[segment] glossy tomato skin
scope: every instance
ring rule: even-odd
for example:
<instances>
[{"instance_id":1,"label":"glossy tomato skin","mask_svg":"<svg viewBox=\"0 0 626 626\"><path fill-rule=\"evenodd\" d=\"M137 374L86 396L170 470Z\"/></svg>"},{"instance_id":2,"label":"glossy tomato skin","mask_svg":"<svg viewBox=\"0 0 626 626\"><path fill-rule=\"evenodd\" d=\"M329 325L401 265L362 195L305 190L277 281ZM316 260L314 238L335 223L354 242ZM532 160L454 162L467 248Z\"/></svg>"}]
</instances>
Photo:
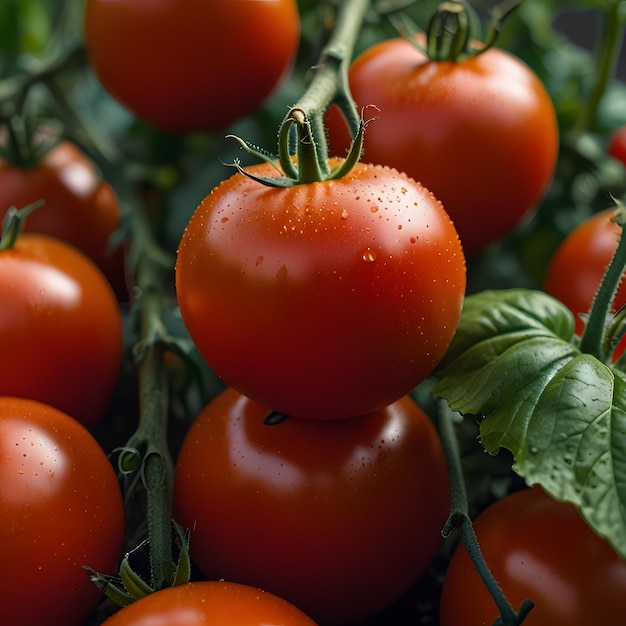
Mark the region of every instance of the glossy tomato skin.
<instances>
[{"instance_id":1,"label":"glossy tomato skin","mask_svg":"<svg viewBox=\"0 0 626 626\"><path fill-rule=\"evenodd\" d=\"M493 48L477 56L459 62L431 60L407 40L396 38L376 44L356 58L349 69L349 82L352 94L359 108L375 105L378 109L370 114L376 118L367 128L365 135L365 160L383 164L405 172L430 190L442 203L454 222L468 257L476 254L491 242L509 233L539 202L551 182L558 154L558 128L553 104L543 84L527 66L504 50ZM345 125L335 108L328 115L330 140L335 154L342 155L347 145Z\"/></svg>"},{"instance_id":2,"label":"glossy tomato skin","mask_svg":"<svg viewBox=\"0 0 626 626\"><path fill-rule=\"evenodd\" d=\"M220 184L195 211L181 239L176 267L176 289L183 320L205 360L225 382L264 405L293 416L324 419L351 417L378 410L401 397L429 375L444 353L458 324L465 288L465 260L456 231L440 203L420 185L390 169L358 164L351 174L337 180L301 185L285 189L269 188L239 173ZM255 174L272 174L273 168L266 164L249 168Z\"/></svg>"},{"instance_id":3,"label":"glossy tomato skin","mask_svg":"<svg viewBox=\"0 0 626 626\"><path fill-rule=\"evenodd\" d=\"M588 313L603 276L617 247L622 228L613 219L614 208L595 213L573 230L558 247L549 263L544 281L544 291L563 302L575 315L576 333L580 335L584 328L584 323L579 314ZM626 284L622 282L617 292L613 306L613 312L626 304ZM615 360L623 353L626 343L621 341L614 353Z\"/></svg>"},{"instance_id":4,"label":"glossy tomato skin","mask_svg":"<svg viewBox=\"0 0 626 626\"><path fill-rule=\"evenodd\" d=\"M39 162L30 167L23 167L0 159L0 220L11 206L21 208L41 200L46 203L30 214L24 225L24 232L35 232L57 237L79 248L97 264L113 285L118 297L128 299L125 281L123 248L112 246L111 237L120 227L120 207L111 185L101 179L89 159L72 143L65 141L52 148Z\"/></svg>"},{"instance_id":5,"label":"glossy tomato skin","mask_svg":"<svg viewBox=\"0 0 626 626\"><path fill-rule=\"evenodd\" d=\"M85 7L84 36L88 55L95 74L109 93L138 117L163 130L177 133L204 130L220 130L242 117L255 111L279 86L291 68L298 48L300 28L297 4L294 0L215 0L199 2L195 0L161 0L150 2L138 2L134 0L88 0Z\"/></svg>"},{"instance_id":6,"label":"glossy tomato skin","mask_svg":"<svg viewBox=\"0 0 626 626\"><path fill-rule=\"evenodd\" d=\"M608 543L594 534L571 504L555 501L538 488L534 488L511 495L495 503L478 517L475 523L475 530L487 563L512 605L517 609L524 600L531 599L536 604L524 622L530 626L588 626L592 624L615 626L623 625L626 590L626 561L620 560ZM454 554L445 576L441 599L440 626L480 626L493 623L498 615L495 605L474 569L464 548L459 548Z\"/></svg>"},{"instance_id":7,"label":"glossy tomato skin","mask_svg":"<svg viewBox=\"0 0 626 626\"><path fill-rule=\"evenodd\" d=\"M112 574L122 549L124 534L124 511L121 491L111 463L92 435L74 419L51 407L31 400L0 397L0 580L0 612L4 623L25 626L80 626L99 601L101 594L82 566L87 566L106 574Z\"/></svg>"},{"instance_id":8,"label":"glossy tomato skin","mask_svg":"<svg viewBox=\"0 0 626 626\"><path fill-rule=\"evenodd\" d=\"M261 587L289 600L321 624L342 624L371 615L403 595L426 569L438 548L449 507L449 486L447 468L441 444L433 424L408 396L387 408L369 415L346 420L307 420L291 418L272 427L262 423L270 410L227 387L194 421L183 443L176 463L174 482L174 516L183 526L191 529L190 544L191 556L208 578L223 578Z\"/></svg>"},{"instance_id":9,"label":"glossy tomato skin","mask_svg":"<svg viewBox=\"0 0 626 626\"><path fill-rule=\"evenodd\" d=\"M278 596L249 586L223 581L199 581L164 589L147 596L119 611L105 621L104 626L195 626L206 623L212 626L267 626L273 624L284 626L315 626L314 622L298 609Z\"/></svg>"},{"instance_id":10,"label":"glossy tomato skin","mask_svg":"<svg viewBox=\"0 0 626 626\"><path fill-rule=\"evenodd\" d=\"M0 362L0 395L26 397L53 405L91 428L99 421L111 398L118 380L122 358L122 322L117 300L109 283L94 263L77 249L59 240L42 235L23 233L13 247L0 252L0 342L4 355Z\"/></svg>"}]
</instances>

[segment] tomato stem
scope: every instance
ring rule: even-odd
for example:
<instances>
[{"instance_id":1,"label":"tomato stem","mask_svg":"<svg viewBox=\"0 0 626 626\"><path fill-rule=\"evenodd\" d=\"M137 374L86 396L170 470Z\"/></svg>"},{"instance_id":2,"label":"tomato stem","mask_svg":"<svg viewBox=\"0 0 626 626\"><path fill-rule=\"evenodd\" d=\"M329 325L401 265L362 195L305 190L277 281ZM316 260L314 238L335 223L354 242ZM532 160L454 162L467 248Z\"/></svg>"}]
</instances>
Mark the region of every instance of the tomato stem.
<instances>
[{"instance_id":1,"label":"tomato stem","mask_svg":"<svg viewBox=\"0 0 626 626\"><path fill-rule=\"evenodd\" d=\"M176 340L170 336L163 320L167 300L164 288L167 276L174 270L174 259L157 244L151 225L134 190L128 182L123 157L109 141L103 137L67 102L64 92L58 88L53 76L46 83L57 104L68 132L73 135L72 140L94 159L117 194L129 240L129 247L126 259L128 272L134 274L134 285L131 291L131 305L139 320L139 339L134 349L139 378L139 425L125 447L139 451L140 459L135 468L125 477L126 495L138 484L137 477L141 477L146 497L149 554L153 587L158 590L170 583L168 573L173 571L171 506L173 465L168 446L169 395L164 360L165 349L176 345Z\"/></svg>"},{"instance_id":2,"label":"tomato stem","mask_svg":"<svg viewBox=\"0 0 626 626\"><path fill-rule=\"evenodd\" d=\"M83 64L86 58L85 49L81 41L71 46L63 48L61 52L48 60L33 71L8 77L0 81L0 107L5 107L10 102L13 106L14 112L21 111L28 93L33 86L43 83L47 83L50 78L55 77L64 72Z\"/></svg>"},{"instance_id":3,"label":"tomato stem","mask_svg":"<svg viewBox=\"0 0 626 626\"><path fill-rule=\"evenodd\" d=\"M464 2L448 0L440 3L428 20L426 32L426 53L430 59L438 61L457 61L464 57L468 49L470 38L470 18L468 8Z\"/></svg>"},{"instance_id":4,"label":"tomato stem","mask_svg":"<svg viewBox=\"0 0 626 626\"><path fill-rule=\"evenodd\" d=\"M329 171L328 163L326 158L320 158L317 140L313 132L310 119L307 116L305 111L299 108L293 108L290 113L290 118L295 126L297 131L297 141L296 145L298 169L298 183L303 184L321 181L325 179Z\"/></svg>"},{"instance_id":5,"label":"tomato stem","mask_svg":"<svg viewBox=\"0 0 626 626\"><path fill-rule=\"evenodd\" d=\"M425 46L415 33L419 30L405 14L390 15L390 20L400 35L410 42L433 61L440 62L459 62L483 53L495 45L505 21L519 6L523 0L503 0L491 9L491 19L488 31L483 43L476 43L479 39L475 33L479 30L480 24L479 19L471 5L463 0L445 0L440 2L428 19L425 31Z\"/></svg>"},{"instance_id":6,"label":"tomato stem","mask_svg":"<svg viewBox=\"0 0 626 626\"><path fill-rule=\"evenodd\" d=\"M425 30L425 42L414 34L419 30L405 14L390 14L389 19L399 34L421 51L433 61L448 61L456 63L485 52L496 43L505 20L521 4L523 0L504 0L492 8L489 29L484 41L479 46L476 42L480 39L476 33L480 28L479 18L470 5L463 0L445 0L439 3L428 19Z\"/></svg>"},{"instance_id":7,"label":"tomato stem","mask_svg":"<svg viewBox=\"0 0 626 626\"><path fill-rule=\"evenodd\" d=\"M608 346L605 338L607 326L607 320L610 320L610 311L618 288L626 267L626 238L620 236L618 245L603 277L590 309L580 341L580 350L585 353L593 355L604 363L610 358L616 342L609 342ZM616 201L616 208L613 219L622 226L626 221L626 209L620 202Z\"/></svg>"},{"instance_id":8,"label":"tomato stem","mask_svg":"<svg viewBox=\"0 0 626 626\"><path fill-rule=\"evenodd\" d=\"M454 529L458 529L462 541L476 570L493 599L500 613L500 617L495 621L494 626L519 626L533 607L533 603L528 600L524 601L517 613L507 599L502 589L497 582L485 560L473 527L469 512L468 500L460 458L458 442L454 425L454 421L458 414L454 413L445 402L440 402L439 407L437 424L449 469L451 496L451 508L449 517L442 531L443 537L448 537Z\"/></svg>"},{"instance_id":9,"label":"tomato stem","mask_svg":"<svg viewBox=\"0 0 626 626\"><path fill-rule=\"evenodd\" d=\"M596 57L598 61L596 70L594 74L596 78L589 96L586 100L584 108L573 129L574 137L591 130L599 105L613 76L623 36L622 0L615 0L605 4L606 8L601 14L600 18L602 23L601 30L597 39L600 49Z\"/></svg>"},{"instance_id":10,"label":"tomato stem","mask_svg":"<svg viewBox=\"0 0 626 626\"><path fill-rule=\"evenodd\" d=\"M281 123L279 133L278 158L285 176L293 179L293 184L304 184L325 180L332 176L337 177L338 173L331 172L328 163L328 147L324 122L325 111L334 102L339 107L353 136L357 135L362 126L360 117L350 93L347 76L349 64L364 17L371 4L371 0L350 0L341 4L335 26L315 68L313 78L298 101L289 111ZM289 136L294 126L296 130L296 150L297 160L295 165L292 157ZM341 170L342 175L348 172Z\"/></svg>"},{"instance_id":11,"label":"tomato stem","mask_svg":"<svg viewBox=\"0 0 626 626\"><path fill-rule=\"evenodd\" d=\"M332 102L336 102L341 109L353 135L358 131L360 117L351 96L348 81L348 71L354 49L364 19L372 0L348 0L340 5L336 22L326 46L323 49L312 79L304 93L293 108L303 110L314 126L318 123L325 111ZM320 146L326 147L324 132L317 138Z\"/></svg>"}]
</instances>

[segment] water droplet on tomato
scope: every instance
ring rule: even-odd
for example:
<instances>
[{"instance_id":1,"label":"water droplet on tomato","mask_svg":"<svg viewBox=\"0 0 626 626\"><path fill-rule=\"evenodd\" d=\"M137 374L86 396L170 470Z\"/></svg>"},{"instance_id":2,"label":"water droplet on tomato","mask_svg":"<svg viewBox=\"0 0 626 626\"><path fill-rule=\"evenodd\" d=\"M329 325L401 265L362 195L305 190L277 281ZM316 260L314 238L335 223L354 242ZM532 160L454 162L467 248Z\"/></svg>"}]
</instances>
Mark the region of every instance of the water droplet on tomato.
<instances>
[{"instance_id":1,"label":"water droplet on tomato","mask_svg":"<svg viewBox=\"0 0 626 626\"><path fill-rule=\"evenodd\" d=\"M377 255L376 251L369 247L363 252L362 256L363 260L367 262L373 262L377 259Z\"/></svg>"},{"instance_id":2,"label":"water droplet on tomato","mask_svg":"<svg viewBox=\"0 0 626 626\"><path fill-rule=\"evenodd\" d=\"M257 267L261 265L264 259L264 257L263 256L259 256L256 260L256 262L255 264Z\"/></svg>"},{"instance_id":3,"label":"water droplet on tomato","mask_svg":"<svg viewBox=\"0 0 626 626\"><path fill-rule=\"evenodd\" d=\"M349 212L345 209L344 209L341 214L341 219L345 220L346 219L349 217Z\"/></svg>"}]
</instances>

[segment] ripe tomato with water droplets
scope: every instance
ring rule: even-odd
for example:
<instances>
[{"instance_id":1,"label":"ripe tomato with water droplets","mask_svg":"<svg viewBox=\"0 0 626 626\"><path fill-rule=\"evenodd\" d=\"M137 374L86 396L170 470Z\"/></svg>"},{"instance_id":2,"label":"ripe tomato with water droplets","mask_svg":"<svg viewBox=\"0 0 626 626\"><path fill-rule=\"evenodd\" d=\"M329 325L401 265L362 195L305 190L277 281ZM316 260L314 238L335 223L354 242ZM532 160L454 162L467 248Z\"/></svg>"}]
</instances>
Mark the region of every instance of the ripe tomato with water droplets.
<instances>
[{"instance_id":1,"label":"ripe tomato with water droplets","mask_svg":"<svg viewBox=\"0 0 626 626\"><path fill-rule=\"evenodd\" d=\"M399 399L429 375L443 355L455 331L460 316L466 284L465 260L456 230L440 203L422 185L390 168L359 163L343 178L283 188L268 187L239 172L221 183L205 198L190 220L180 242L176 267L176 288L182 317L197 347L210 366L227 383L245 395L277 411L293 416L331 419L351 417L375 411ZM276 174L271 164L260 164L248 169L257 176Z\"/></svg>"},{"instance_id":2,"label":"ripe tomato with water droplets","mask_svg":"<svg viewBox=\"0 0 626 626\"><path fill-rule=\"evenodd\" d=\"M441 532L450 509L449 480L443 448L433 423L408 395L386 408L368 415L345 420L303 419L291 418L270 427L263 422L270 410L228 388L207 405L190 427L178 455L174 478L174 518L190 531L190 552L207 578L224 578L262 587L294 603L322 624L346 624L376 613L404 595L428 567L442 540Z\"/></svg>"},{"instance_id":3,"label":"ripe tomato with water droplets","mask_svg":"<svg viewBox=\"0 0 626 626\"><path fill-rule=\"evenodd\" d=\"M544 85L530 68L508 52L495 48L459 61L434 61L405 38L395 38L375 44L356 58L349 69L349 82L352 94L359 107L377 106L376 119L369 125L365 134L364 154L367 160L397 168L421 182L439 198L454 222L468 257L475 255L491 242L505 236L537 206L551 182L558 155L558 127L553 103ZM326 115L333 154L342 155L349 144L344 123L335 106Z\"/></svg>"},{"instance_id":4,"label":"ripe tomato with water droplets","mask_svg":"<svg viewBox=\"0 0 626 626\"><path fill-rule=\"evenodd\" d=\"M116 474L106 454L86 428L65 413L36 401L5 396L0 398L0 572L0 612L3 624L19 626L80 626L95 607L102 595L82 566L87 566L105 574L113 574L123 546L125 521L124 504Z\"/></svg>"}]
</instances>

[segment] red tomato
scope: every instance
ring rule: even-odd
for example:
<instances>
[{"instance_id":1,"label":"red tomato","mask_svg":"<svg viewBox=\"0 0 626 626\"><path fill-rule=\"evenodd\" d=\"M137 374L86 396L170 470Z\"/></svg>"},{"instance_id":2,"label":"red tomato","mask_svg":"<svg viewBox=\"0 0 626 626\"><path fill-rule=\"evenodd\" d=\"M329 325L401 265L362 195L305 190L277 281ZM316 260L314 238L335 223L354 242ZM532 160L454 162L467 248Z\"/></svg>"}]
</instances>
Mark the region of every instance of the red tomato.
<instances>
[{"instance_id":1,"label":"red tomato","mask_svg":"<svg viewBox=\"0 0 626 626\"><path fill-rule=\"evenodd\" d=\"M109 93L140 118L166 131L181 132L222 129L238 119L255 111L281 83L291 68L298 48L300 29L298 9L295 0L216 0L199 2L195 0L163 0L148 2L133 0L87 0L85 9L84 36L88 55L95 74Z\"/></svg>"},{"instance_id":2,"label":"red tomato","mask_svg":"<svg viewBox=\"0 0 626 626\"><path fill-rule=\"evenodd\" d=\"M603 276L615 251L622 229L612 218L615 209L610 208L595 214L582 223L567 236L557 249L550 262L544 281L544 290L565 304L576 317L576 333L580 335L585 327L579 314L589 311ZM626 304L626 284L622 282L619 288L612 308L613 312ZM620 357L626 347L626 342L622 341L614 353L614 360Z\"/></svg>"},{"instance_id":3,"label":"red tomato","mask_svg":"<svg viewBox=\"0 0 626 626\"><path fill-rule=\"evenodd\" d=\"M376 411L401 397L430 374L447 348L459 320L465 288L465 261L455 228L438 201L419 184L392 169L358 164L350 174L340 179L279 189L267 187L240 173L221 183L203 202L192 217L181 239L176 268L176 287L183 320L199 350L217 374L243 394L278 411L298 417L345 418ZM248 169L258 175L275 173L271 165L263 164Z\"/></svg>"},{"instance_id":4,"label":"red tomato","mask_svg":"<svg viewBox=\"0 0 626 626\"><path fill-rule=\"evenodd\" d=\"M626 593L626 561L621 560L608 544L594 533L571 504L555 501L537 487L510 495L497 502L481 514L475 522L475 531L488 565L515 609L527 598L536 604L524 622L524 626L588 626L592 625L615 626L623 625ZM498 610L475 570L465 549L461 547L455 551L445 576L441 599L440 626L481 626L494 623Z\"/></svg>"},{"instance_id":5,"label":"red tomato","mask_svg":"<svg viewBox=\"0 0 626 626\"><path fill-rule=\"evenodd\" d=\"M183 443L176 464L174 482L174 516L180 524L191 529L190 548L192 557L208 578L223 578L264 588L286 598L322 624L340 624L371 615L402 596L426 569L440 544L441 532L449 510L449 487L447 467L440 440L431 421L408 396L374 414L346 420L306 420L290 418L272 427L262 422L270 410L228 388L208 405L193 423Z\"/></svg>"},{"instance_id":6,"label":"red tomato","mask_svg":"<svg viewBox=\"0 0 626 626\"><path fill-rule=\"evenodd\" d=\"M3 355L0 361L0 395L26 397L53 405L91 428L97 423L110 400L118 379L122 357L122 322L117 300L110 285L102 273L89 258L75 248L59 240L36 234L21 234L13 247L0 252L0 343Z\"/></svg>"},{"instance_id":7,"label":"red tomato","mask_svg":"<svg viewBox=\"0 0 626 626\"><path fill-rule=\"evenodd\" d=\"M609 138L607 150L610 155L619 160L626 165L626 124L613 132Z\"/></svg>"},{"instance_id":8,"label":"red tomato","mask_svg":"<svg viewBox=\"0 0 626 626\"><path fill-rule=\"evenodd\" d=\"M105 626L196 626L206 623L211 626L267 626L273 624L284 626L315 626L314 622L294 606L275 595L256 588L231 582L203 581L167 588L148 595L119 611L104 622Z\"/></svg>"},{"instance_id":9,"label":"red tomato","mask_svg":"<svg viewBox=\"0 0 626 626\"><path fill-rule=\"evenodd\" d=\"M74 419L51 407L31 400L3 397L0 401L0 560L0 612L4 624L24 626L79 626L96 606L101 594L82 566L88 566L104 573L112 573L122 550L124 535L124 515L123 500L115 472L107 457L91 434Z\"/></svg>"},{"instance_id":10,"label":"red tomato","mask_svg":"<svg viewBox=\"0 0 626 626\"><path fill-rule=\"evenodd\" d=\"M467 256L475 255L489 243L509 233L540 201L552 178L558 154L558 129L554 108L546 89L534 73L514 56L495 48L462 61L432 61L407 40L396 38L376 44L360 55L349 68L349 82L352 94L359 108L375 104L377 119L368 125L365 135L365 158L370 162L384 164L405 172L433 192L450 215L457 229ZM345 126L337 109L332 108L327 117L331 142L335 154L342 154L347 143Z\"/></svg>"},{"instance_id":11,"label":"red tomato","mask_svg":"<svg viewBox=\"0 0 626 626\"><path fill-rule=\"evenodd\" d=\"M120 227L120 208L116 197L110 185L100 179L88 158L74 145L68 142L62 142L45 155L41 161L29 168L23 168L0 159L0 221L10 206L23 207L41 200L45 200L45 205L31 213L25 223L24 231L47 234L69 242L87 254L102 270L113 285L118 296L128 298L124 274L124 257L122 247L117 247L114 251L110 246L110 238Z\"/></svg>"}]
</instances>

